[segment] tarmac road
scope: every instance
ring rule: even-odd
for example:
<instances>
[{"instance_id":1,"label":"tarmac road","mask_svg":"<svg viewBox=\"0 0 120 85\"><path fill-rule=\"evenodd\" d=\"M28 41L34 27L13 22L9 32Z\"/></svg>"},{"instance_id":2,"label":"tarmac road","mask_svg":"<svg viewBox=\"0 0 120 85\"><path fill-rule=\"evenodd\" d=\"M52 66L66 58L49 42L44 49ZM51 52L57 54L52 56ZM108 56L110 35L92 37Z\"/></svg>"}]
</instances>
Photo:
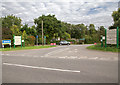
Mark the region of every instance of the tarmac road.
<instances>
[{"instance_id":1,"label":"tarmac road","mask_svg":"<svg viewBox=\"0 0 120 85\"><path fill-rule=\"evenodd\" d=\"M2 53L3 68L2 79L3 83L117 83L118 81L118 53L107 52L95 51L86 49L87 46L90 46L88 45L71 45L69 46L58 46L53 48L28 50L13 51L5 52Z\"/></svg>"}]
</instances>

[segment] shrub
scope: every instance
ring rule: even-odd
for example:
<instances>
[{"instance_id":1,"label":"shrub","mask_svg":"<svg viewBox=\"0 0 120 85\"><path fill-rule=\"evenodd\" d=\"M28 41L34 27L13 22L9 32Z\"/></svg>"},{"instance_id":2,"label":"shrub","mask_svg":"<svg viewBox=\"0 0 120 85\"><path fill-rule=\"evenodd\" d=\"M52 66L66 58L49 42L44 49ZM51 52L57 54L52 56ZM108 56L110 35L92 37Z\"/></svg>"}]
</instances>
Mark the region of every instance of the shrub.
<instances>
[{"instance_id":1,"label":"shrub","mask_svg":"<svg viewBox=\"0 0 120 85\"><path fill-rule=\"evenodd\" d=\"M26 45L33 45L31 46L35 45L35 37L33 36L28 36L25 42Z\"/></svg>"}]
</instances>

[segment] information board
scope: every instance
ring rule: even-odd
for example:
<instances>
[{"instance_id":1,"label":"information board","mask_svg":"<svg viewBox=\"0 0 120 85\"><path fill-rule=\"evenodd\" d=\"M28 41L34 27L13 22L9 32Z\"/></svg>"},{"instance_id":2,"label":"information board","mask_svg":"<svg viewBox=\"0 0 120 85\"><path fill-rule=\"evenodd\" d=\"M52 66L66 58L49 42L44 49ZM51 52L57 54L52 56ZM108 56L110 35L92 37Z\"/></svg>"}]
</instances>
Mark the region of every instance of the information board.
<instances>
[{"instance_id":1,"label":"information board","mask_svg":"<svg viewBox=\"0 0 120 85\"><path fill-rule=\"evenodd\" d=\"M117 44L117 30L115 29L110 29L112 30L107 30L107 44Z\"/></svg>"},{"instance_id":2,"label":"information board","mask_svg":"<svg viewBox=\"0 0 120 85\"><path fill-rule=\"evenodd\" d=\"M2 45L7 45L7 44L11 45L11 40L2 40Z\"/></svg>"},{"instance_id":3,"label":"information board","mask_svg":"<svg viewBox=\"0 0 120 85\"><path fill-rule=\"evenodd\" d=\"M21 45L21 36L14 36L14 41L15 39L14 44L17 45Z\"/></svg>"}]
</instances>

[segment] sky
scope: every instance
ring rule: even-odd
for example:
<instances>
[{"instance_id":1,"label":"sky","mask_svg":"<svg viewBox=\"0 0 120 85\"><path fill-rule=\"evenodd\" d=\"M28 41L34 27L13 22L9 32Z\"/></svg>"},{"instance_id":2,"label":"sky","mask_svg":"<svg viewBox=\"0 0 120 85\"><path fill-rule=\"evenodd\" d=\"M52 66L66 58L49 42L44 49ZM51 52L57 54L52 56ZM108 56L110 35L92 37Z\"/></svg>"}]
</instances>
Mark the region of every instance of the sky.
<instances>
[{"instance_id":1,"label":"sky","mask_svg":"<svg viewBox=\"0 0 120 85\"><path fill-rule=\"evenodd\" d=\"M0 9L2 16L3 17L7 15L12 14L16 16L21 18L22 20L22 24L28 23L30 27L31 26L34 25L34 19L37 18L43 14L46 15L50 14L52 15L54 14L58 20L60 20L68 23L75 24L79 24L84 23L85 25L94 24L96 28L96 30L99 26L103 26L107 28L113 24L114 23L113 20L112 16L111 16L113 11L116 11L118 8L118 0L43 0L45 1L41 0L3 0L1 3L1 9Z\"/></svg>"}]
</instances>

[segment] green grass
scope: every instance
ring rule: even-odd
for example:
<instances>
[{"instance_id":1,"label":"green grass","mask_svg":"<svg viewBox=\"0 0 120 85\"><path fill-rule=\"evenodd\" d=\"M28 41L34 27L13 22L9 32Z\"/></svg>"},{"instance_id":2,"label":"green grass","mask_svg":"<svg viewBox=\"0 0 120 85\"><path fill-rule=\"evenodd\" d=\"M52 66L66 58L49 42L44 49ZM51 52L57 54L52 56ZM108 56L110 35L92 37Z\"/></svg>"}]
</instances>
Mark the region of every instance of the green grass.
<instances>
[{"instance_id":1,"label":"green grass","mask_svg":"<svg viewBox=\"0 0 120 85\"><path fill-rule=\"evenodd\" d=\"M3 48L5 49L1 48L0 47L0 51L9 51L22 50L35 49L39 49L46 48L57 47L55 46L46 45L44 46L31 46L21 47L23 48L19 47L13 48L13 46L10 50L10 48Z\"/></svg>"},{"instance_id":2,"label":"green grass","mask_svg":"<svg viewBox=\"0 0 120 85\"><path fill-rule=\"evenodd\" d=\"M97 45L88 46L87 49L97 50L104 51L116 52L120 52L120 49L117 49L117 48L113 46L114 47L110 47L104 48L106 47L101 47L101 45L99 44Z\"/></svg>"}]
</instances>

